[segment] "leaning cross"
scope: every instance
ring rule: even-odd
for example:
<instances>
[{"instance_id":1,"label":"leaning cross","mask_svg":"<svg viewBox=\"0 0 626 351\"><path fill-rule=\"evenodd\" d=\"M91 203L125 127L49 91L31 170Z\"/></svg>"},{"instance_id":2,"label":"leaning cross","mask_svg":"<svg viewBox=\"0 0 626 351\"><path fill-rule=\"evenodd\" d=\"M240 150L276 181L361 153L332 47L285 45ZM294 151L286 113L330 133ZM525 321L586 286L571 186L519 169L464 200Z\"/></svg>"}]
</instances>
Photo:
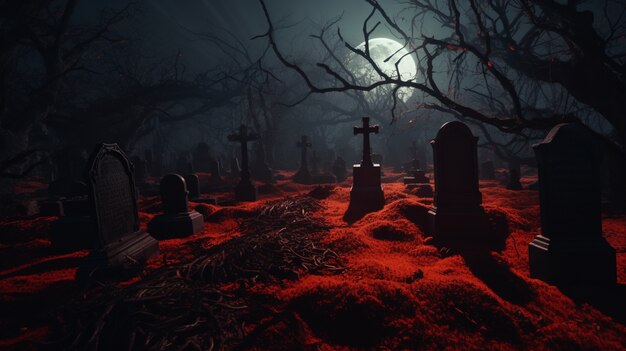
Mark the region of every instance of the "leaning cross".
<instances>
[{"instance_id":1,"label":"leaning cross","mask_svg":"<svg viewBox=\"0 0 626 351\"><path fill-rule=\"evenodd\" d=\"M370 127L369 122L369 117L363 117L362 120L363 126L359 127L355 126L353 130L354 135L360 134L364 134L363 141L363 156L361 166L372 167L373 163L371 159L371 150L370 145L369 134L372 133L377 134L379 131L379 126L375 125Z\"/></svg>"},{"instance_id":2,"label":"leaning cross","mask_svg":"<svg viewBox=\"0 0 626 351\"><path fill-rule=\"evenodd\" d=\"M300 142L299 140L296 144L297 147L301 148L301 165L302 169L308 169L307 162L307 148L311 147L312 145L308 140L307 136L303 135Z\"/></svg>"},{"instance_id":3,"label":"leaning cross","mask_svg":"<svg viewBox=\"0 0 626 351\"><path fill-rule=\"evenodd\" d=\"M241 143L242 160L241 179L245 180L250 178L248 163L248 153L247 146L248 142L259 139L259 135L255 133L248 133L247 127L244 125L239 126L239 133L232 134L228 136L228 141L239 142Z\"/></svg>"}]
</instances>

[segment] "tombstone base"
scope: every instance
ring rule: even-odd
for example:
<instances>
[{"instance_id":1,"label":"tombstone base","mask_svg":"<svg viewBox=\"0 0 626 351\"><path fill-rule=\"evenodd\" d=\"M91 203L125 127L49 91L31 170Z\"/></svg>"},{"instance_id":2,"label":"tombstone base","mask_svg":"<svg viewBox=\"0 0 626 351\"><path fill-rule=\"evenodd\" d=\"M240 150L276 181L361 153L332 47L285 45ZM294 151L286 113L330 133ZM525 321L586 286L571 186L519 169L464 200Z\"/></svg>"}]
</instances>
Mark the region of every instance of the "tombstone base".
<instances>
[{"instance_id":1,"label":"tombstone base","mask_svg":"<svg viewBox=\"0 0 626 351\"><path fill-rule=\"evenodd\" d=\"M204 223L203 216L194 210L189 212L173 214L163 214L155 216L148 224L148 233L158 240L186 237L204 230Z\"/></svg>"},{"instance_id":2,"label":"tombstone base","mask_svg":"<svg viewBox=\"0 0 626 351\"><path fill-rule=\"evenodd\" d=\"M530 276L547 282L551 284L563 286L606 285L613 285L617 283L616 272L616 252L603 237L597 236L593 238L574 238L550 239L538 234L529 245Z\"/></svg>"},{"instance_id":3,"label":"tombstone base","mask_svg":"<svg viewBox=\"0 0 626 351\"><path fill-rule=\"evenodd\" d=\"M76 279L80 281L85 281L92 277L98 277L102 275L113 275L119 272L123 272L136 268L140 268L149 258L158 254L158 241L142 230L126 235L116 242L112 243L101 249L92 250L78 269L76 275Z\"/></svg>"},{"instance_id":4,"label":"tombstone base","mask_svg":"<svg viewBox=\"0 0 626 351\"><path fill-rule=\"evenodd\" d=\"M235 188L235 200L242 202L251 202L256 201L257 197L257 191L255 186L251 182L247 182L241 181Z\"/></svg>"},{"instance_id":5,"label":"tombstone base","mask_svg":"<svg viewBox=\"0 0 626 351\"><path fill-rule=\"evenodd\" d=\"M490 237L490 231L487 217L482 207L470 212L460 212L442 211L434 207L428 211L428 228L427 233L432 236L436 244L448 247L462 250L483 249L500 249L495 246L497 239Z\"/></svg>"},{"instance_id":6,"label":"tombstone base","mask_svg":"<svg viewBox=\"0 0 626 351\"><path fill-rule=\"evenodd\" d=\"M378 164L368 167L363 167L359 164L355 164L353 167L353 185L350 192L350 201L349 208L354 210L370 212L382 209L385 203L384 194L381 184L381 168Z\"/></svg>"},{"instance_id":7,"label":"tombstone base","mask_svg":"<svg viewBox=\"0 0 626 351\"><path fill-rule=\"evenodd\" d=\"M92 247L97 236L96 225L92 217L86 216L64 216L51 223L49 234L52 248L56 250L66 251L86 249Z\"/></svg>"}]
</instances>

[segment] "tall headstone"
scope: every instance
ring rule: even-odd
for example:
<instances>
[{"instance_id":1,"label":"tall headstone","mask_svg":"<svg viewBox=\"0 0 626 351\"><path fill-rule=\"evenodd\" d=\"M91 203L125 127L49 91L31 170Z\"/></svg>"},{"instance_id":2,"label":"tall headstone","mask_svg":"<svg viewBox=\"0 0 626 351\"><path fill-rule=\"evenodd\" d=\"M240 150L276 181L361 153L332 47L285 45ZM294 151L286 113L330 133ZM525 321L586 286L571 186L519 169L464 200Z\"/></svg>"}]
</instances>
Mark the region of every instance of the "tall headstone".
<instances>
[{"instance_id":1,"label":"tall headstone","mask_svg":"<svg viewBox=\"0 0 626 351\"><path fill-rule=\"evenodd\" d=\"M463 249L476 247L484 248L490 241L486 215L482 206L482 195L479 190L477 159L477 139L466 125L458 121L453 121L444 124L439 130L435 138L430 142L433 149L435 187L434 202L428 213L428 233L434 238L436 242L445 246Z\"/></svg>"},{"instance_id":2,"label":"tall headstone","mask_svg":"<svg viewBox=\"0 0 626 351\"><path fill-rule=\"evenodd\" d=\"M198 212L189 210L188 201L188 192L185 181L179 174L168 174L162 179L160 184L162 204L164 213L156 216L148 223L148 232L157 239L165 239L179 237L185 237L203 231L204 227L204 221L202 215Z\"/></svg>"},{"instance_id":3,"label":"tall headstone","mask_svg":"<svg viewBox=\"0 0 626 351\"><path fill-rule=\"evenodd\" d=\"M599 285L616 283L616 252L602 236L600 173L600 153L593 136L582 126L573 124L559 124L551 130L543 142L534 146L538 168L541 214L541 234L536 236L529 246L530 276L557 285Z\"/></svg>"},{"instance_id":4,"label":"tall headstone","mask_svg":"<svg viewBox=\"0 0 626 351\"><path fill-rule=\"evenodd\" d=\"M373 163L371 156L370 138L369 134L373 133L377 134L379 131L379 125L369 126L369 117L362 117L362 127L354 126L353 131L354 135L363 134L363 151L361 164L353 164L353 185L350 192L350 201L349 210L353 210L365 212L380 210L384 207L385 202L383 189L381 185L381 165Z\"/></svg>"},{"instance_id":5,"label":"tall headstone","mask_svg":"<svg viewBox=\"0 0 626 351\"><path fill-rule=\"evenodd\" d=\"M306 135L302 135L301 140L296 143L296 147L301 148L301 153L300 168L293 177L293 180L298 183L305 184L311 184L311 175L309 171L308 165L307 150L313 145L308 141L308 137Z\"/></svg>"},{"instance_id":6,"label":"tall headstone","mask_svg":"<svg viewBox=\"0 0 626 351\"><path fill-rule=\"evenodd\" d=\"M250 174L248 160L248 142L260 139L257 133L249 133L245 125L240 125L238 133L234 133L228 136L228 140L232 142L239 142L241 146L242 162L241 175L239 183L235 188L235 198L239 201L256 201L257 191L250 178Z\"/></svg>"},{"instance_id":7,"label":"tall headstone","mask_svg":"<svg viewBox=\"0 0 626 351\"><path fill-rule=\"evenodd\" d=\"M97 233L94 248L76 274L79 279L86 278L97 271L131 267L146 261L150 257L158 253L158 242L139 227L138 209L135 189L133 168L127 157L117 144L103 144L96 146L89 160L87 173L89 196Z\"/></svg>"}]
</instances>

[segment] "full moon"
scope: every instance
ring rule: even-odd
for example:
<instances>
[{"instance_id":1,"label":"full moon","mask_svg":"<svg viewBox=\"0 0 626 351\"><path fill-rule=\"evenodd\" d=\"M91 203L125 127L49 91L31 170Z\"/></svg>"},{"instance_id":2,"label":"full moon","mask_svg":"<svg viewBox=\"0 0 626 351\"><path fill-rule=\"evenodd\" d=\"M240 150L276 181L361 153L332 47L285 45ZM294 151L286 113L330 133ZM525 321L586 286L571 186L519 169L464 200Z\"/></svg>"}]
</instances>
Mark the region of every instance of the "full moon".
<instances>
[{"instance_id":1,"label":"full moon","mask_svg":"<svg viewBox=\"0 0 626 351\"><path fill-rule=\"evenodd\" d=\"M409 51L401 44L394 40L386 38L374 38L369 40L369 48L370 56L373 60L383 72L393 78L398 78L398 70L401 79L405 80L414 79L417 73L417 67L412 55L408 55ZM364 58L353 54L351 58L351 66L355 71L355 75L365 84L371 84L381 79L379 75ZM406 101L411 95L411 89L403 88L398 91L398 96L402 101ZM364 52L365 46L365 41L356 47ZM396 69L396 63L400 60L397 70Z\"/></svg>"}]
</instances>

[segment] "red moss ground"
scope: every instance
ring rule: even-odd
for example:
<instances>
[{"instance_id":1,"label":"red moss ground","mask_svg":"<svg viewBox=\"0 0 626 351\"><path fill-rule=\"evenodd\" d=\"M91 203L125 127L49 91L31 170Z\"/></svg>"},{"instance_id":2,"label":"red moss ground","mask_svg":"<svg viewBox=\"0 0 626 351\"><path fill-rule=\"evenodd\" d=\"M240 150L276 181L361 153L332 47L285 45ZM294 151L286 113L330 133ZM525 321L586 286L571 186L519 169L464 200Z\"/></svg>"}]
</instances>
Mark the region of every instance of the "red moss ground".
<instances>
[{"instance_id":1,"label":"red moss ground","mask_svg":"<svg viewBox=\"0 0 626 351\"><path fill-rule=\"evenodd\" d=\"M347 224L343 218L348 205L350 182L321 188L296 184L283 180L272 186L263 186L259 202L226 207L191 203L193 207L205 216L205 231L183 239L160 241L161 254L148 262L146 276L163 265L190 262L200 253L242 235L239 223L270 201L308 192L323 205L313 215L323 221L329 230L320 243L337 253L346 269L340 274L323 275L305 274L297 278L255 285L249 292L258 305L250 308L266 311L245 322L243 349L314 349L319 350L352 349L569 350L626 350L626 323L623 307L626 297L621 296L621 306L608 291L604 302L575 297L541 281L529 278L527 245L540 230L538 192L529 190L509 191L496 181L481 181L484 205L490 214L506 216L509 233L504 251L480 255L454 255L429 244L430 240L423 232L425 216L432 199L414 196L405 190L399 174L386 170L384 189L387 202L385 208ZM72 278L86 251L59 253L52 251L46 232L54 217L4 220L0 226L0 348L36 349L49 339L49 313L73 299L79 299L82 292ZM602 218L605 236L618 253L618 282L622 288L626 282L626 215ZM144 226L158 211L158 197L140 199L141 221ZM37 182L28 182L22 189L29 192L37 187ZM534 181L534 177L524 177L521 182L526 186ZM124 284L132 284L142 278L136 278Z\"/></svg>"}]
</instances>

